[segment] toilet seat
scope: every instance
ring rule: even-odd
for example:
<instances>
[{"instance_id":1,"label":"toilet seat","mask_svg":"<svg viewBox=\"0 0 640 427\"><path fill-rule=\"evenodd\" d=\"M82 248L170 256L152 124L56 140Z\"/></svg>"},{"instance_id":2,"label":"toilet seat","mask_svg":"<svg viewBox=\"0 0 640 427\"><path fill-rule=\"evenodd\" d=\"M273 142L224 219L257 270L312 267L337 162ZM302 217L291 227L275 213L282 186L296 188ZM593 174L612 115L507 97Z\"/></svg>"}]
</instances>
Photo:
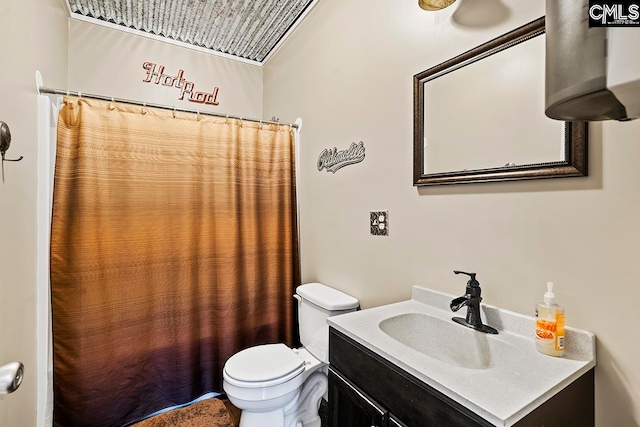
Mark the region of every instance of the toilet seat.
<instances>
[{"instance_id":1,"label":"toilet seat","mask_svg":"<svg viewBox=\"0 0 640 427\"><path fill-rule=\"evenodd\" d=\"M230 384L238 387L249 388L260 388L269 387L284 383L300 375L305 369L304 360L296 354L293 350L282 343L255 346L243 350L229 358L225 364L223 372L224 379Z\"/></svg>"}]
</instances>

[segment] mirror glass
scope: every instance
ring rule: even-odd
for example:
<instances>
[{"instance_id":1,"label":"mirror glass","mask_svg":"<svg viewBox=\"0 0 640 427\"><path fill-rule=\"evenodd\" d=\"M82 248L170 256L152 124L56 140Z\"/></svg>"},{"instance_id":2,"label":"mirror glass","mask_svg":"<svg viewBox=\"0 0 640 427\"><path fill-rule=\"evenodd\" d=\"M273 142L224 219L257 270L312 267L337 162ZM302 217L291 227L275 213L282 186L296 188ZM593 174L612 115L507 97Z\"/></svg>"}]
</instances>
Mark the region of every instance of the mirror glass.
<instances>
[{"instance_id":1,"label":"mirror glass","mask_svg":"<svg viewBox=\"0 0 640 427\"><path fill-rule=\"evenodd\" d=\"M414 76L414 185L425 185L567 176L586 176L586 123L567 123L547 118L544 113L545 47L544 22L542 18ZM578 159L585 164L577 164Z\"/></svg>"}]
</instances>

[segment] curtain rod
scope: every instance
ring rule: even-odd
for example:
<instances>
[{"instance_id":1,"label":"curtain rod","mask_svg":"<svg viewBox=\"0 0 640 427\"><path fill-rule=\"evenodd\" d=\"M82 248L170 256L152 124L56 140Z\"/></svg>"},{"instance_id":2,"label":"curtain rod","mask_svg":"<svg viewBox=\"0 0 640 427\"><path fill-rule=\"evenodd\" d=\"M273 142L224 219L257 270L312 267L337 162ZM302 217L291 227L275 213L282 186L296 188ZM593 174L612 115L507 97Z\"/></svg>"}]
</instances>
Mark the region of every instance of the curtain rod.
<instances>
[{"instance_id":1,"label":"curtain rod","mask_svg":"<svg viewBox=\"0 0 640 427\"><path fill-rule=\"evenodd\" d=\"M265 124L287 125L295 129L299 128L297 124L288 124L275 121L254 119L237 116L197 110L170 106L166 105L143 102L119 98L107 97L107 96L91 94L79 92L55 89L39 86L39 93L43 93L59 95L74 96L81 98L87 98L128 104L168 110L179 112L183 112L226 118L237 119L242 121L246 121Z\"/></svg>"}]
</instances>

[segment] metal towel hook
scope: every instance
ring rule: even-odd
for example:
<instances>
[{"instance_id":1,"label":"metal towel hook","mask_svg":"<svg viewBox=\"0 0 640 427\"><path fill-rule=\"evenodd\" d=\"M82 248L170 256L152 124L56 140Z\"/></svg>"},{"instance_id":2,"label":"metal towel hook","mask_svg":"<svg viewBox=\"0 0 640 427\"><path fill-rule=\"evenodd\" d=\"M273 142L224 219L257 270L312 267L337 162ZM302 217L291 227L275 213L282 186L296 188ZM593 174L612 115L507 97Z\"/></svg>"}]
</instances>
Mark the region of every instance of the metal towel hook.
<instances>
[{"instance_id":1,"label":"metal towel hook","mask_svg":"<svg viewBox=\"0 0 640 427\"><path fill-rule=\"evenodd\" d=\"M21 156L17 159L6 159L5 156L6 151L9 149L11 141L11 135L9 127L4 121L0 121L0 152L2 164L2 181L4 182L4 161L14 162L18 162L22 160L24 156Z\"/></svg>"}]
</instances>

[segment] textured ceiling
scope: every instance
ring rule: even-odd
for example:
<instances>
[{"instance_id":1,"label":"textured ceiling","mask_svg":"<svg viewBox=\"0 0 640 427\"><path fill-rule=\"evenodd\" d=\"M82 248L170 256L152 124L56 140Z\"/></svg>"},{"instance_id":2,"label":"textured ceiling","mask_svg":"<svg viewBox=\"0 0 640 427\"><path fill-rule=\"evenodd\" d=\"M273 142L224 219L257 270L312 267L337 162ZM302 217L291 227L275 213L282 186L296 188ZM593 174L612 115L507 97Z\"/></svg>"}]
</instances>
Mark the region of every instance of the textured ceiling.
<instances>
[{"instance_id":1,"label":"textured ceiling","mask_svg":"<svg viewBox=\"0 0 640 427\"><path fill-rule=\"evenodd\" d=\"M223 53L250 60L262 62L296 21L310 5L313 0L67 0L72 13L92 18Z\"/></svg>"}]
</instances>

